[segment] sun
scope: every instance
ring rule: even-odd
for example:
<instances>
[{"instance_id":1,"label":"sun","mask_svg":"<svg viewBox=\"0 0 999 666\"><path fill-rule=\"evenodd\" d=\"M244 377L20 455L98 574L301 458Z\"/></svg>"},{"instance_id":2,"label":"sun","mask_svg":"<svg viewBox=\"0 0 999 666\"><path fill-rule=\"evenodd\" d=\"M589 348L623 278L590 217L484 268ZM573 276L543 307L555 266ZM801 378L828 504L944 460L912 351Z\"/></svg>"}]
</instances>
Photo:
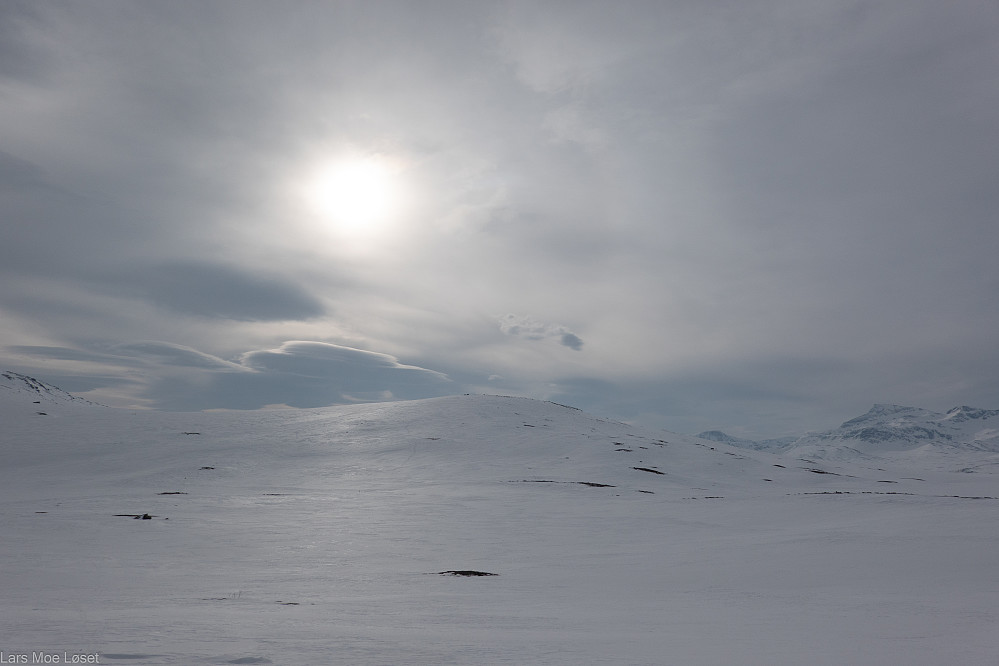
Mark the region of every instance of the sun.
<instances>
[{"instance_id":1,"label":"sun","mask_svg":"<svg viewBox=\"0 0 999 666\"><path fill-rule=\"evenodd\" d=\"M398 216L402 209L405 192L398 164L389 158L379 155L341 157L320 165L315 168L306 186L306 199L320 223L341 234L354 235L374 234L381 231Z\"/></svg>"}]
</instances>

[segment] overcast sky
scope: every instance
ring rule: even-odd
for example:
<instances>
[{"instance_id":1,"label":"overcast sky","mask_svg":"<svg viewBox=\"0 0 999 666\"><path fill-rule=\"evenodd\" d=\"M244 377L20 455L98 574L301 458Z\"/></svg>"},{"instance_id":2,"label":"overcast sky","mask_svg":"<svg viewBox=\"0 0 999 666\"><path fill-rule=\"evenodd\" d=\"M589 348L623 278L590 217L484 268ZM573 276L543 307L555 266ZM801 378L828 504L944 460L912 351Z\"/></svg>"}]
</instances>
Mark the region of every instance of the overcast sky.
<instances>
[{"instance_id":1,"label":"overcast sky","mask_svg":"<svg viewBox=\"0 0 999 666\"><path fill-rule=\"evenodd\" d=\"M833 427L880 401L943 410L962 404L999 409L999 4L989 0L653 2L141 2L6 0L0 14L0 368L23 372L107 404L183 410L301 406L475 392L525 395L567 403L603 416L681 432L721 429L740 436L775 436Z\"/></svg>"}]
</instances>

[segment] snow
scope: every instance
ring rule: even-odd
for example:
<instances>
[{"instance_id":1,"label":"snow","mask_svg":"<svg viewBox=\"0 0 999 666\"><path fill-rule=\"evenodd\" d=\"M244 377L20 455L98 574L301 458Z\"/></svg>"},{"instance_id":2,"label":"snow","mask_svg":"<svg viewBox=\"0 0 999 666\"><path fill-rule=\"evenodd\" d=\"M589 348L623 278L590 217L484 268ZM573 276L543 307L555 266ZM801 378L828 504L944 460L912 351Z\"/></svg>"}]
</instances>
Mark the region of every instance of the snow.
<instances>
[{"instance_id":1,"label":"snow","mask_svg":"<svg viewBox=\"0 0 999 666\"><path fill-rule=\"evenodd\" d=\"M304 410L192 413L132 412L8 389L0 392L0 572L0 651L5 659L17 654L97 654L103 664L692 664L995 663L999 654L999 585L994 565L999 529L999 489L988 452L954 449L948 458L903 451L885 460L801 460L663 432L648 432L551 403L494 396L463 396ZM438 575L455 570L484 571L497 576Z\"/></svg>"},{"instance_id":2,"label":"snow","mask_svg":"<svg viewBox=\"0 0 999 666\"><path fill-rule=\"evenodd\" d=\"M964 450L992 454L975 457L976 465L999 465L999 410L989 410L965 406L954 408L943 414L924 409L886 404L875 404L869 412L843 423L840 427L824 432L806 434L799 437L757 441L733 437L719 431L702 432L699 437L739 447L779 453L788 458L814 458L826 460L883 461L899 457L903 463L916 455L926 464L932 456L942 468L952 467L964 459L954 456Z\"/></svg>"}]
</instances>

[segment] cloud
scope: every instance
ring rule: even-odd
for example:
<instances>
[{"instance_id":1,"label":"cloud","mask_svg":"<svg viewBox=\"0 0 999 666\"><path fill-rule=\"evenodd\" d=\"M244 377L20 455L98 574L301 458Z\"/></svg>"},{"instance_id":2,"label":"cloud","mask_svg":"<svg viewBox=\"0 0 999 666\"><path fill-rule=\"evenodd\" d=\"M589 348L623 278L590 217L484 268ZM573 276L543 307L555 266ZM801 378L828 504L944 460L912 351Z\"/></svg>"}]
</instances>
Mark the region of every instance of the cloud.
<instances>
[{"instance_id":1,"label":"cloud","mask_svg":"<svg viewBox=\"0 0 999 666\"><path fill-rule=\"evenodd\" d=\"M324 309L320 301L309 293L301 284L245 267L240 268L199 262L178 262L134 270L132 274L119 276L115 282L127 286L127 290L151 302L186 314L242 321L302 320L324 315Z\"/></svg>"},{"instance_id":2,"label":"cloud","mask_svg":"<svg viewBox=\"0 0 999 666\"><path fill-rule=\"evenodd\" d=\"M103 363L120 364L126 361L126 356L60 346L32 345L11 345L4 348L9 353L29 357L83 362L90 363Z\"/></svg>"},{"instance_id":3,"label":"cloud","mask_svg":"<svg viewBox=\"0 0 999 666\"><path fill-rule=\"evenodd\" d=\"M454 386L444 374L424 368L402 364L393 356L321 342L290 341L275 349L250 351L240 356L240 366L253 372L243 373L215 373L210 379L212 384L205 388L173 381L152 387L151 394L162 403L206 405L217 408L252 409L275 404L283 404L296 407L315 407L361 401L426 398L451 393ZM199 394L192 398L188 393L192 389Z\"/></svg>"},{"instance_id":4,"label":"cloud","mask_svg":"<svg viewBox=\"0 0 999 666\"><path fill-rule=\"evenodd\" d=\"M151 383L146 394L161 407L171 409L201 409L210 408L253 409L278 403L296 407L315 407L362 401L424 398L451 393L454 387L446 375L424 368L402 364L391 355L320 342L289 341L274 349L256 350L242 354L236 363L226 362L196 351L146 343L131 347L151 354L172 366L180 365L216 371L207 376L200 372L188 376L169 375Z\"/></svg>"},{"instance_id":5,"label":"cloud","mask_svg":"<svg viewBox=\"0 0 999 666\"><path fill-rule=\"evenodd\" d=\"M512 314L507 314L499 319L499 328L506 335L531 341L540 341L554 338L559 344L579 352L583 346L583 340L578 336L570 331L563 325L543 323L530 317Z\"/></svg>"},{"instance_id":6,"label":"cloud","mask_svg":"<svg viewBox=\"0 0 999 666\"><path fill-rule=\"evenodd\" d=\"M512 2L497 3L300 3L292 10L263 4L248 12L226 3L0 3L0 210L0 333L13 363L33 357L51 378L91 372L101 387L116 372L131 395L176 408L296 401L302 404L489 386L526 395L549 396L564 387L600 412L668 426L655 410L681 422L755 427L784 409L837 422L855 415L853 404L808 388L823 385L870 403L924 396L919 406L936 409L994 401L999 281L996 174L999 170L994 74L999 15L976 0L883 2L664 3ZM391 158L411 199L390 225L344 232L293 195L318 167L347 153ZM447 372L446 382L361 351L386 349L417 368ZM336 342L340 350L279 344L287 340Z\"/></svg>"},{"instance_id":7,"label":"cloud","mask_svg":"<svg viewBox=\"0 0 999 666\"><path fill-rule=\"evenodd\" d=\"M377 387L382 390L387 377L401 385L411 381L415 384L429 381L436 382L447 381L443 374L418 367L400 364L396 358L387 354L361 350L329 343L302 341L289 341L274 349L248 352L241 356L242 365L258 371L285 373L315 378L335 380L345 387Z\"/></svg>"},{"instance_id":8,"label":"cloud","mask_svg":"<svg viewBox=\"0 0 999 666\"><path fill-rule=\"evenodd\" d=\"M583 343L582 339L570 332L566 332L561 335L560 344L577 351L581 350Z\"/></svg>"},{"instance_id":9,"label":"cloud","mask_svg":"<svg viewBox=\"0 0 999 666\"><path fill-rule=\"evenodd\" d=\"M113 349L119 354L141 358L166 366L193 368L221 371L248 371L245 367L239 364L221 359L217 357L185 346L159 341L146 341L116 345Z\"/></svg>"},{"instance_id":10,"label":"cloud","mask_svg":"<svg viewBox=\"0 0 999 666\"><path fill-rule=\"evenodd\" d=\"M17 353L23 360L13 369L59 380L80 390L98 389L93 397L120 403L121 395L114 389L125 387L140 396L142 405L175 411L194 411L213 408L252 409L278 404L300 407L316 407L354 402L425 398L452 393L457 387L444 373L416 366L403 364L394 356L329 343L306 341L288 341L276 348L245 352L232 362L186 346L158 341L143 341L115 345L106 353L60 347L22 346L7 348L7 353ZM51 359L83 361L91 365L77 374L56 372L45 368L45 362ZM101 380L88 384L86 380L99 366Z\"/></svg>"},{"instance_id":11,"label":"cloud","mask_svg":"<svg viewBox=\"0 0 999 666\"><path fill-rule=\"evenodd\" d=\"M0 4L0 74L13 79L28 80L34 79L44 73L46 64L43 49L38 47L37 42L42 36L41 10L33 3L7 2Z\"/></svg>"},{"instance_id":12,"label":"cloud","mask_svg":"<svg viewBox=\"0 0 999 666\"><path fill-rule=\"evenodd\" d=\"M44 183L44 176L41 170L37 165L0 150L0 188L13 192L21 190L28 190L42 187Z\"/></svg>"}]
</instances>

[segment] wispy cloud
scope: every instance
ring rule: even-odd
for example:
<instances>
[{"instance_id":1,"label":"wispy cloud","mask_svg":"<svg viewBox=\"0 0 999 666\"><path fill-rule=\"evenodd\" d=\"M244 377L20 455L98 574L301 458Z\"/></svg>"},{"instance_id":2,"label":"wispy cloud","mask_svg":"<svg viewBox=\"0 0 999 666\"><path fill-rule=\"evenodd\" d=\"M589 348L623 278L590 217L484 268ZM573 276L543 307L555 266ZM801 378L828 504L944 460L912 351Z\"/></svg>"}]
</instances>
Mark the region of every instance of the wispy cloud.
<instances>
[{"instance_id":1,"label":"wispy cloud","mask_svg":"<svg viewBox=\"0 0 999 666\"><path fill-rule=\"evenodd\" d=\"M499 320L500 330L506 335L533 341L539 341L553 339L562 345L577 351L582 350L583 340L563 325L544 323L530 317L511 314L507 314Z\"/></svg>"}]
</instances>

